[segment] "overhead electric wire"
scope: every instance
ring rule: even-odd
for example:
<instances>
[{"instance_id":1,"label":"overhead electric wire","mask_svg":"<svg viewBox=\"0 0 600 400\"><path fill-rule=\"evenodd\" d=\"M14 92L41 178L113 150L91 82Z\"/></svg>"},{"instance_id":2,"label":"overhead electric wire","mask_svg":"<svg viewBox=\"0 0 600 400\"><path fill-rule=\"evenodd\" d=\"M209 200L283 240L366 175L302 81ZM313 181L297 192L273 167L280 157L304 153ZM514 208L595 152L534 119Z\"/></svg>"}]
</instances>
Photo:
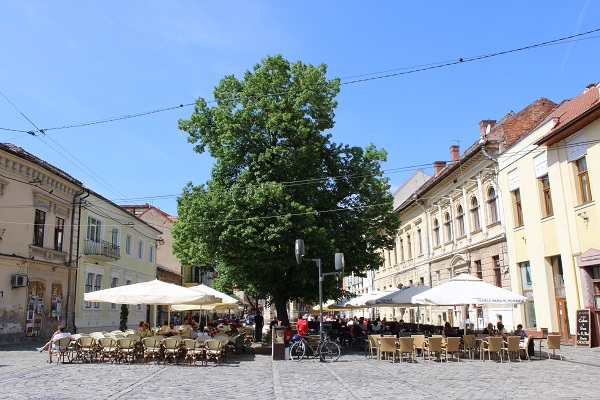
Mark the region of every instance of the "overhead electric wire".
<instances>
[{"instance_id":1,"label":"overhead electric wire","mask_svg":"<svg viewBox=\"0 0 600 400\"><path fill-rule=\"evenodd\" d=\"M384 79L451 66L463 63L476 61L508 54L537 48L583 40L587 40L600 37L600 36L594 36L590 38L582 38L582 36L589 35L593 33L600 32L600 27L589 31L514 49L482 55L464 58L443 62L425 64L414 67L408 67L358 75L340 79L349 79L355 77L366 76L376 74L385 73L385 75L381 75L368 78L353 80L346 82L341 82L339 86L354 84L381 79ZM36 127L38 133L44 133L45 131L69 129L112 122L144 116L173 110L194 105L196 103L183 103L176 106L168 107L144 112L113 117L97 120L55 127L40 129ZM257 98L285 95L293 91L286 91L279 93L273 93L265 95L249 96ZM30 131L26 131L6 128L0 128L2 130L18 132L31 133ZM402 71L397 73L387 74L388 71ZM217 102L217 100L211 100L206 103L208 104ZM298 92L297 89L292 92Z\"/></svg>"}]
</instances>

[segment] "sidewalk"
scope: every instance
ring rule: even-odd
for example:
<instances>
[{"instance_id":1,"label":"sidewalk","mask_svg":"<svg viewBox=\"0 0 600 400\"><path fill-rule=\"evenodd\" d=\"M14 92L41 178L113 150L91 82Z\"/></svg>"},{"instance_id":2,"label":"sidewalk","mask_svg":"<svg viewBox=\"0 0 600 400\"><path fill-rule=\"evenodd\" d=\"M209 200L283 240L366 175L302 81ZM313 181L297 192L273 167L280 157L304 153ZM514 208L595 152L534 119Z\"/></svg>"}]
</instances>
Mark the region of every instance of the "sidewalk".
<instances>
[{"instance_id":1,"label":"sidewalk","mask_svg":"<svg viewBox=\"0 0 600 400\"><path fill-rule=\"evenodd\" d=\"M194 396L257 400L310 398L331 399L347 398L354 399L482 399L532 398L557 399L600 399L600 348L586 349L566 345L562 347L563 362L557 359L548 360L545 351L541 360L536 356L532 362L496 362L462 359L458 362L446 362L423 361L419 356L416 363L380 361L366 358L364 351L344 352L337 363L322 363L315 359L299 361L272 361L270 347L255 343L240 355L229 355L227 361L218 367L212 361L208 367L154 364L47 364L47 353L41 354L34 350L42 342L5 346L0 346L0 391L3 399L162 399L171 397Z\"/></svg>"}]
</instances>

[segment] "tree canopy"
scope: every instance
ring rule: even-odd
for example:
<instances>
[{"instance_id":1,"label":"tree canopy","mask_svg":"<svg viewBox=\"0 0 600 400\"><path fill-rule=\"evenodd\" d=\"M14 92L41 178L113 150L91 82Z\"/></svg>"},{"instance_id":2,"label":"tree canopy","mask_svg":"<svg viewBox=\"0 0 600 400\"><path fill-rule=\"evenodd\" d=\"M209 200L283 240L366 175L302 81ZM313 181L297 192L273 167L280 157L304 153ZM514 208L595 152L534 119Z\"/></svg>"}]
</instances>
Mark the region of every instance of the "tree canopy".
<instances>
[{"instance_id":1,"label":"tree canopy","mask_svg":"<svg viewBox=\"0 0 600 400\"><path fill-rule=\"evenodd\" d=\"M178 200L178 218L173 228L174 252L187 265L216 263L220 286L233 285L274 303L279 318L288 322L286 301L299 300L309 303L318 301L318 271L313 262L305 261L297 265L294 253L294 241L300 237L306 242L306 257L321 258L323 272L334 271L334 253L345 253L346 274L364 274L367 269L382 265L381 249L392 248L400 216L393 212L393 198L389 191L388 179L383 177L381 167L388 153L372 145L364 148L332 143L330 134L323 133L334 126L335 98L339 91L339 79L326 79L326 65L315 66L299 62L291 63L278 55L266 57L240 80L226 75L215 88L212 103L200 97L189 120L179 120L179 128L188 134L188 140L199 154L208 151L215 160L209 181L198 186L188 183ZM323 281L324 299L342 297L341 287L332 277Z\"/></svg>"}]
</instances>

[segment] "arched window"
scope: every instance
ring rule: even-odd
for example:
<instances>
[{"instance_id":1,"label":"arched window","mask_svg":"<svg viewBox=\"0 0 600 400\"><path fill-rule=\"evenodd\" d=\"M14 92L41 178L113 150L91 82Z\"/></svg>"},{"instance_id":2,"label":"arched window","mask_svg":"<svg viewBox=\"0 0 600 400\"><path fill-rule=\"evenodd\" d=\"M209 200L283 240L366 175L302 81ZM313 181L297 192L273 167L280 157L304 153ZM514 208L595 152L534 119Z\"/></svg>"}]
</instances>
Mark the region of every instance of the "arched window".
<instances>
[{"instance_id":1,"label":"arched window","mask_svg":"<svg viewBox=\"0 0 600 400\"><path fill-rule=\"evenodd\" d=\"M433 222L433 236L435 244L435 246L440 246L440 230L439 223L437 218L435 218Z\"/></svg>"},{"instance_id":2,"label":"arched window","mask_svg":"<svg viewBox=\"0 0 600 400\"><path fill-rule=\"evenodd\" d=\"M478 201L476 197L472 197L471 202L471 213L472 231L476 231L480 229L481 227L480 223L479 210L479 205Z\"/></svg>"},{"instance_id":3,"label":"arched window","mask_svg":"<svg viewBox=\"0 0 600 400\"><path fill-rule=\"evenodd\" d=\"M453 235L452 222L451 217L449 212L446 212L444 217L445 223L444 221L445 227L445 232L446 242L449 242L453 240Z\"/></svg>"},{"instance_id":4,"label":"arched window","mask_svg":"<svg viewBox=\"0 0 600 400\"><path fill-rule=\"evenodd\" d=\"M488 190L488 201L487 199L488 205L488 209L489 213L490 223L494 223L498 221L497 197L494 187L490 187Z\"/></svg>"},{"instance_id":5,"label":"arched window","mask_svg":"<svg viewBox=\"0 0 600 400\"><path fill-rule=\"evenodd\" d=\"M457 210L457 223L458 233L459 237L465 236L466 233L465 228L464 215L464 211L462 205L458 205Z\"/></svg>"}]
</instances>

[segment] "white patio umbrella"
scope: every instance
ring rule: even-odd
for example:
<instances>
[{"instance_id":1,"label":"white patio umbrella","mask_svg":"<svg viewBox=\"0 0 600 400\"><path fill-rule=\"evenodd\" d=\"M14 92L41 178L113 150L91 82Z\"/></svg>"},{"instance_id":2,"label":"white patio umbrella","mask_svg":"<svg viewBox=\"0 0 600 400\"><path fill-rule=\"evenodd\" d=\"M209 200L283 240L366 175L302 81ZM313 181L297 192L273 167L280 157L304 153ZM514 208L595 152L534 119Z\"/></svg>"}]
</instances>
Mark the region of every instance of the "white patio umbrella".
<instances>
[{"instance_id":1,"label":"white patio umbrella","mask_svg":"<svg viewBox=\"0 0 600 400\"><path fill-rule=\"evenodd\" d=\"M417 306L412 301L413 296L417 295L432 288L428 286L408 286L394 292L385 295L376 299L375 302L376 306L381 307L406 307Z\"/></svg>"},{"instance_id":2,"label":"white patio umbrella","mask_svg":"<svg viewBox=\"0 0 600 400\"><path fill-rule=\"evenodd\" d=\"M390 288L383 291L373 291L362 295L357 297L350 300L345 304L346 308L354 307L355 308L367 308L376 307L376 300L391 293L396 293L399 289L394 288Z\"/></svg>"},{"instance_id":3,"label":"white patio umbrella","mask_svg":"<svg viewBox=\"0 0 600 400\"><path fill-rule=\"evenodd\" d=\"M333 300L326 301L323 305L323 311L339 311L348 309L350 307L346 307L346 303L350 300L346 298L345 298L340 301L337 302ZM320 308L318 304L314 306L313 305L313 310L318 311Z\"/></svg>"},{"instance_id":4,"label":"white patio umbrella","mask_svg":"<svg viewBox=\"0 0 600 400\"><path fill-rule=\"evenodd\" d=\"M214 298L214 302L208 302L199 305L181 304L175 304L171 306L171 311L180 311L203 310L211 310L215 311L231 309L238 309L238 299L221 292L204 284L190 287L188 289L193 291L211 296Z\"/></svg>"},{"instance_id":5,"label":"white patio umbrella","mask_svg":"<svg viewBox=\"0 0 600 400\"><path fill-rule=\"evenodd\" d=\"M84 294L84 300L90 302L103 302L119 304L138 304L157 305L188 304L193 304L198 305L215 301L214 296L199 292L180 286L164 282L157 279L156 280L85 293Z\"/></svg>"},{"instance_id":6,"label":"white patio umbrella","mask_svg":"<svg viewBox=\"0 0 600 400\"><path fill-rule=\"evenodd\" d=\"M513 292L484 282L480 279L467 274L462 274L453 278L448 282L425 291L412 297L412 304L439 305L449 305L488 304L511 304L522 303L526 301L526 297L520 295Z\"/></svg>"}]
</instances>

